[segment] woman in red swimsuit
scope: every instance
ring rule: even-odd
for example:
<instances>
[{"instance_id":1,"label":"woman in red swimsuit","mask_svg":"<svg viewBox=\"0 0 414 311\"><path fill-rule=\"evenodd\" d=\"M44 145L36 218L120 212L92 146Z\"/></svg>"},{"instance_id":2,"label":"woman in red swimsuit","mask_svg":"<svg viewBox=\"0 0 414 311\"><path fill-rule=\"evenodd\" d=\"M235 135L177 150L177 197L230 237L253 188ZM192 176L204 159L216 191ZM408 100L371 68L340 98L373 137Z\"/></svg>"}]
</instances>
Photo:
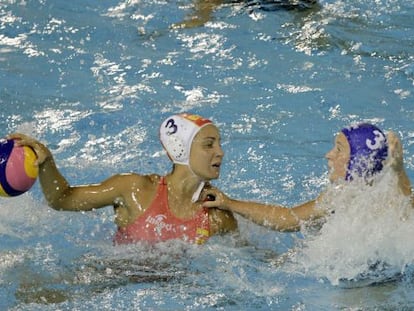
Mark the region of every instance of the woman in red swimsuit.
<instances>
[{"instance_id":1,"label":"woman in red swimsuit","mask_svg":"<svg viewBox=\"0 0 414 311\"><path fill-rule=\"evenodd\" d=\"M167 176L130 174L117 174L97 184L74 186L70 185L58 170L50 151L45 145L34 139L22 134L12 134L9 138L17 139L20 145L31 146L37 154L39 169L39 180L46 199L52 208L63 211L86 211L113 205L116 215L115 220L118 230L114 238L116 244L131 243L139 241L157 242L172 239L180 239L194 243L202 243L213 235L237 230L237 222L232 212L215 208L210 205L208 209L203 207L210 181L218 178L224 153L221 147L219 130L212 122L197 115L179 114L167 118L160 126L160 139L174 165L171 172ZM297 229L300 220L313 217L312 209L300 210L295 214L294 210L275 206L275 220L278 230Z\"/></svg>"}]
</instances>

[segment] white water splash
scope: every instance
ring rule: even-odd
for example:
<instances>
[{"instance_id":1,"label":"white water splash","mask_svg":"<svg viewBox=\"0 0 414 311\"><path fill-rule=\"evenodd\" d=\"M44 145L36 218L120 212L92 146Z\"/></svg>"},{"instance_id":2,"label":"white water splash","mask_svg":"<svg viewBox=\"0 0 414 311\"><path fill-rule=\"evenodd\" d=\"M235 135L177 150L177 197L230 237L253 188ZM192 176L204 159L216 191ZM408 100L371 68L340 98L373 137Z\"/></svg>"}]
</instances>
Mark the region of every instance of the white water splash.
<instances>
[{"instance_id":1,"label":"white water splash","mask_svg":"<svg viewBox=\"0 0 414 311\"><path fill-rule=\"evenodd\" d=\"M293 257L295 268L318 278L327 279L334 285L340 285L343 280L358 281L363 278L368 278L375 282L385 279L391 274L404 273L404 269L414 261L414 245L411 241L414 231L414 216L411 204L408 198L400 194L396 186L397 178L392 172L386 170L383 175L379 176L374 182L374 186L369 186L360 181L355 181L345 187L330 187L321 206L335 212L331 215L318 233L305 232L303 247L297 250Z\"/></svg>"}]
</instances>

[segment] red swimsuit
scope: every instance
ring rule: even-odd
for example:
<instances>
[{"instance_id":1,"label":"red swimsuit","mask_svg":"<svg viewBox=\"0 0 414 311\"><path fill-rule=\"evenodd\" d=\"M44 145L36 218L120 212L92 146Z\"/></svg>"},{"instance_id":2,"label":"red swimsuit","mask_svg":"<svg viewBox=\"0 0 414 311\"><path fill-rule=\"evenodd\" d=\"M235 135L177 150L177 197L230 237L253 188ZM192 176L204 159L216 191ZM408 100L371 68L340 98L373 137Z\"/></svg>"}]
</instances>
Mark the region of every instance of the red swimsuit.
<instances>
[{"instance_id":1,"label":"red swimsuit","mask_svg":"<svg viewBox=\"0 0 414 311\"><path fill-rule=\"evenodd\" d=\"M181 239L191 243L202 244L208 239L210 232L210 227L208 213L208 209L200 209L191 219L181 219L172 214L168 205L168 191L164 176L159 182L156 194L153 201L146 211L131 224L124 228L119 228L114 238L115 244L121 244L132 243L140 241L147 241L152 243L174 239Z\"/></svg>"}]
</instances>

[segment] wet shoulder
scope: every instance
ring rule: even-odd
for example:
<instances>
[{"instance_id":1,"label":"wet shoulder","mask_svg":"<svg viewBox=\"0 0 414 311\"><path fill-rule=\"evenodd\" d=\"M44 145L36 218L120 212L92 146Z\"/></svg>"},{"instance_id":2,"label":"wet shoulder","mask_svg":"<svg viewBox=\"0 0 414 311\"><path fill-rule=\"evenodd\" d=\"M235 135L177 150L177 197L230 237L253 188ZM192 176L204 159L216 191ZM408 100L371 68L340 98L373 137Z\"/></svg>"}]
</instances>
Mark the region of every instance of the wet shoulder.
<instances>
[{"instance_id":1,"label":"wet shoulder","mask_svg":"<svg viewBox=\"0 0 414 311\"><path fill-rule=\"evenodd\" d=\"M134 173L123 173L125 174L120 174L113 176L113 178L118 180L119 182L126 186L128 185L135 189L148 190L150 190L156 188L161 178L162 177L156 174L144 175L142 175Z\"/></svg>"}]
</instances>

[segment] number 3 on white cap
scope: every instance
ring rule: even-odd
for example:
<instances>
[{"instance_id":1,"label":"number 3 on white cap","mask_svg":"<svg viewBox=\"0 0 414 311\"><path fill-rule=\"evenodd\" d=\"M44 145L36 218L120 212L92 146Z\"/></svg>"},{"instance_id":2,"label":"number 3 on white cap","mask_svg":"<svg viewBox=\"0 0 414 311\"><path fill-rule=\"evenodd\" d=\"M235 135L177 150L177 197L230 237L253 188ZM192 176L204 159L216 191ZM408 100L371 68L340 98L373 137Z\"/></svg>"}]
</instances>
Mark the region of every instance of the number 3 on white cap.
<instances>
[{"instance_id":1,"label":"number 3 on white cap","mask_svg":"<svg viewBox=\"0 0 414 311\"><path fill-rule=\"evenodd\" d=\"M177 132L178 128L174 121L174 119L169 119L166 124L165 127L165 128L169 128L171 130L167 131L167 135L171 135Z\"/></svg>"}]
</instances>

